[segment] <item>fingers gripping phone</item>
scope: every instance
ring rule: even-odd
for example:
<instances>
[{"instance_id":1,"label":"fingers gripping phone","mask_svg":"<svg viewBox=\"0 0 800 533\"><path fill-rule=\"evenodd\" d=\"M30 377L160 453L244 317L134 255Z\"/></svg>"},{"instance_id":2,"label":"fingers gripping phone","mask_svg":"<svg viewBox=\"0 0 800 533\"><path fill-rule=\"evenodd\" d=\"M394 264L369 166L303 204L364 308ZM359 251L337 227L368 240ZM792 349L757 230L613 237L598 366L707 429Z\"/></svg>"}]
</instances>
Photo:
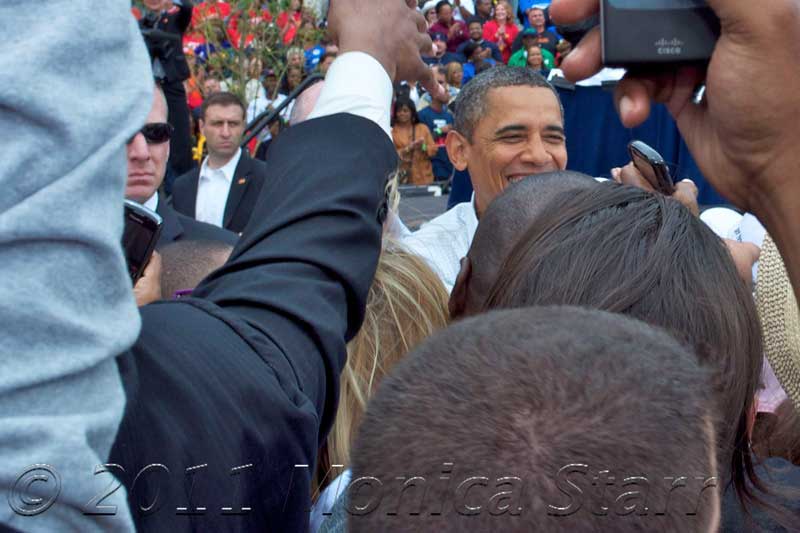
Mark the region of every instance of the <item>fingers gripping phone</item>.
<instances>
[{"instance_id":1,"label":"fingers gripping phone","mask_svg":"<svg viewBox=\"0 0 800 533\"><path fill-rule=\"evenodd\" d=\"M637 169L645 178L655 190L664 195L671 196L675 191L674 183L666 163L661 155L655 150L641 141L635 140L629 143L628 148L631 159Z\"/></svg>"},{"instance_id":2,"label":"fingers gripping phone","mask_svg":"<svg viewBox=\"0 0 800 533\"><path fill-rule=\"evenodd\" d=\"M159 238L163 224L163 220L158 214L135 202L125 199L124 228L122 243L130 276L134 285L142 275L151 257Z\"/></svg>"}]
</instances>

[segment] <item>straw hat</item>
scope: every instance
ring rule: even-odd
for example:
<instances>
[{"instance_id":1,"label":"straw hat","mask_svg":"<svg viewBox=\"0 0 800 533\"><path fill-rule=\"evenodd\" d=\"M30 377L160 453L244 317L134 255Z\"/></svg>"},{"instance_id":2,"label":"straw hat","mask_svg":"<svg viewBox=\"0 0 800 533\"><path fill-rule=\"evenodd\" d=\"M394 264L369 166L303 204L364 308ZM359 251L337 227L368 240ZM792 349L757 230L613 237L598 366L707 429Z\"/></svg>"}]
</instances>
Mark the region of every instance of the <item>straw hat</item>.
<instances>
[{"instance_id":1,"label":"straw hat","mask_svg":"<svg viewBox=\"0 0 800 533\"><path fill-rule=\"evenodd\" d=\"M756 291L756 303L762 326L765 354L778 380L796 408L800 409L800 315L797 302L782 259L772 238L766 235L761 250Z\"/></svg>"}]
</instances>

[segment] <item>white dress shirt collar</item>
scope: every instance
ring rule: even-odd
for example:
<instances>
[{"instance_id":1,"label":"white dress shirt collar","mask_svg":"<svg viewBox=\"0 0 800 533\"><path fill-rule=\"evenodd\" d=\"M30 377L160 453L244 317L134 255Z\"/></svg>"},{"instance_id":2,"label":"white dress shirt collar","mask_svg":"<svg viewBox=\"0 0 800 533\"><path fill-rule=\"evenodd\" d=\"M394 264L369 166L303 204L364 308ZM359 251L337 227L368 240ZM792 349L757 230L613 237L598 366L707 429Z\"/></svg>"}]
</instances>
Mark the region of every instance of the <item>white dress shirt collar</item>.
<instances>
[{"instance_id":1,"label":"white dress shirt collar","mask_svg":"<svg viewBox=\"0 0 800 533\"><path fill-rule=\"evenodd\" d=\"M233 177L237 166L241 158L242 151L240 148L233 157L223 166L217 169L211 169L208 165L208 157L205 158L201 166L200 173L200 180L211 179L213 174L219 175L220 172L229 185L233 181Z\"/></svg>"},{"instance_id":2,"label":"white dress shirt collar","mask_svg":"<svg viewBox=\"0 0 800 533\"><path fill-rule=\"evenodd\" d=\"M143 205L147 208L154 212L158 211L157 210L158 202L158 193L156 192L146 201L145 201Z\"/></svg>"}]
</instances>

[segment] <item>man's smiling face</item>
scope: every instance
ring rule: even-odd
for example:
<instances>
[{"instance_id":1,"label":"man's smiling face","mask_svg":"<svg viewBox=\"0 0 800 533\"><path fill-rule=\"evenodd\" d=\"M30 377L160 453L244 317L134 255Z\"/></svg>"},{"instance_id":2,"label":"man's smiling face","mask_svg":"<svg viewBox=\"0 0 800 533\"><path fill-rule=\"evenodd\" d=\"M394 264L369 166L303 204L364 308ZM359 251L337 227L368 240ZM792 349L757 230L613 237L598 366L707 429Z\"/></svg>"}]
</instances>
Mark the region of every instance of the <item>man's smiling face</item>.
<instances>
[{"instance_id":1,"label":"man's smiling face","mask_svg":"<svg viewBox=\"0 0 800 533\"><path fill-rule=\"evenodd\" d=\"M458 132L451 133L452 139L448 138L448 152L455 166L461 170L468 167L476 197L476 208L479 215L509 184L531 175L549 171L566 169L567 159L563 119L560 105L554 93L548 88L524 86L509 86L492 89L488 94L488 109L476 126L472 139L466 139Z\"/></svg>"}]
</instances>

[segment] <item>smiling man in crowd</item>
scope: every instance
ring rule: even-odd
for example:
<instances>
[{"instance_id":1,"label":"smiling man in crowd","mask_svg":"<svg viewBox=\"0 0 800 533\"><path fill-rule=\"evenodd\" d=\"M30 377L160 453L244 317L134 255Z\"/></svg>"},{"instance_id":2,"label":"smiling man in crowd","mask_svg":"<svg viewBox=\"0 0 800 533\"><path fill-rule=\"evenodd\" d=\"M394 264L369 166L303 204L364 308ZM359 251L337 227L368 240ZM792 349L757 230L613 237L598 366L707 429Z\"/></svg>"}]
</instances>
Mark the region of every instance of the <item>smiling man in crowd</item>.
<instances>
[{"instance_id":1,"label":"smiling man in crowd","mask_svg":"<svg viewBox=\"0 0 800 533\"><path fill-rule=\"evenodd\" d=\"M466 257L481 215L487 207L509 184L534 174L566 169L567 155L562 106L555 90L541 75L527 69L498 66L478 75L462 89L455 103L455 123L446 140L448 157L457 170L469 170L475 193L471 201L459 204L430 222L404 240L404 244L426 260L450 290L455 284L461 258Z\"/></svg>"}]
</instances>

